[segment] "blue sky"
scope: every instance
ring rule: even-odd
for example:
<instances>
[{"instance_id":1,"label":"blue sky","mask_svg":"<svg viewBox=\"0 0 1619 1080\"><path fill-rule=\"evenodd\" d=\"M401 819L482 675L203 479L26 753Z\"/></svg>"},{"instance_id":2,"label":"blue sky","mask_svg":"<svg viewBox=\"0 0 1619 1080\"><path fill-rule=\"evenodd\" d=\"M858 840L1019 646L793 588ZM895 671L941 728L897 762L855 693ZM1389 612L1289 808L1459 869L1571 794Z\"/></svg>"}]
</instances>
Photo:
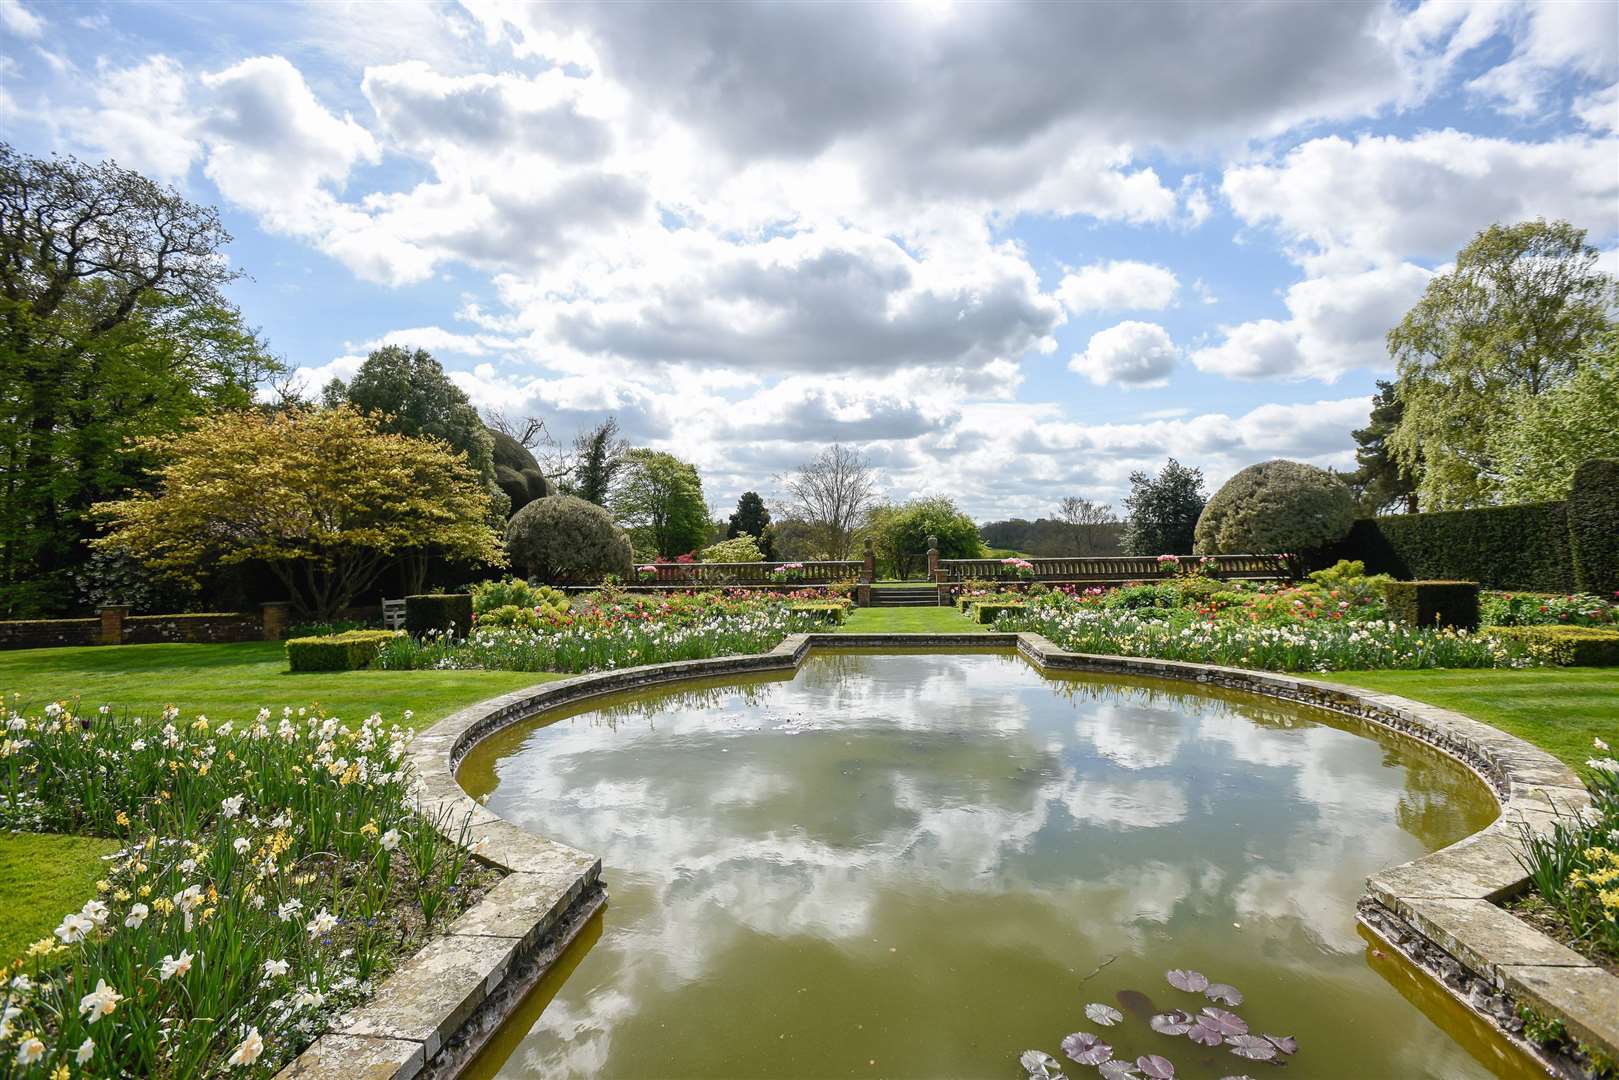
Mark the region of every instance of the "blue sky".
<instances>
[{"instance_id":1,"label":"blue sky","mask_svg":"<svg viewBox=\"0 0 1619 1080\"><path fill-rule=\"evenodd\" d=\"M222 208L234 236L235 300L310 387L348 372L381 341L428 347L482 407L541 417L559 440L613 412L634 439L693 459L717 508L837 441L859 444L880 465L887 495L949 494L979 518L1049 513L1064 494L1117 502L1130 472L1176 456L1219 482L1245 464L1280 456L1346 467L1376 377L1387 374L1381 337L1461 245L1491 222L1562 216L1589 230L1610 270L1619 264L1619 3L1338 4L729 4L97 4L0 0L0 116L6 139L27 152L114 158Z\"/></svg>"}]
</instances>

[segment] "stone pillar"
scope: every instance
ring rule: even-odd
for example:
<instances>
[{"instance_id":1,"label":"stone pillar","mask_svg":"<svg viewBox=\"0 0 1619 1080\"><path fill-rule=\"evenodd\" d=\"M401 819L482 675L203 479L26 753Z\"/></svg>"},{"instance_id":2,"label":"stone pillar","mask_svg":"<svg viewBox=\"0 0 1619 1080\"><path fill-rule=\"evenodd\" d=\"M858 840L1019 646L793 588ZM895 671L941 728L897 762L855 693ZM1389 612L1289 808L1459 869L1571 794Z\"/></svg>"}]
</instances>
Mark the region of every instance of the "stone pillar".
<instances>
[{"instance_id":1,"label":"stone pillar","mask_svg":"<svg viewBox=\"0 0 1619 1080\"><path fill-rule=\"evenodd\" d=\"M868 582L861 582L857 584L855 592L855 602L857 607L863 608L872 606L872 585Z\"/></svg>"},{"instance_id":2,"label":"stone pillar","mask_svg":"<svg viewBox=\"0 0 1619 1080\"><path fill-rule=\"evenodd\" d=\"M868 584L875 581L875 553L872 538L866 537L863 544L863 560L862 581Z\"/></svg>"},{"instance_id":3,"label":"stone pillar","mask_svg":"<svg viewBox=\"0 0 1619 1080\"><path fill-rule=\"evenodd\" d=\"M262 639L268 641L280 640L286 631L291 603L283 601L261 603L261 617Z\"/></svg>"},{"instance_id":4,"label":"stone pillar","mask_svg":"<svg viewBox=\"0 0 1619 1080\"><path fill-rule=\"evenodd\" d=\"M936 582L942 580L939 565L938 539L934 535L927 538L928 545L927 560L928 580Z\"/></svg>"},{"instance_id":5,"label":"stone pillar","mask_svg":"<svg viewBox=\"0 0 1619 1080\"><path fill-rule=\"evenodd\" d=\"M106 645L118 645L123 643L123 622L130 609L128 605L111 605L99 609L101 623L99 643Z\"/></svg>"}]
</instances>

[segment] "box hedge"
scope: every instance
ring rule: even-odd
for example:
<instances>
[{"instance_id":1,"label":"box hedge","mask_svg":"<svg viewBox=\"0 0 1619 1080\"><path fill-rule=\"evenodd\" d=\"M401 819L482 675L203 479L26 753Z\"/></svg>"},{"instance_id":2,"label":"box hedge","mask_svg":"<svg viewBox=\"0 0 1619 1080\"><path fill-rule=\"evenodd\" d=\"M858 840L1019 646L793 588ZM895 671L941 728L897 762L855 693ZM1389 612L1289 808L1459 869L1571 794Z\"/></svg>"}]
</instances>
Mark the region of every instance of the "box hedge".
<instances>
[{"instance_id":1,"label":"box hedge","mask_svg":"<svg viewBox=\"0 0 1619 1080\"><path fill-rule=\"evenodd\" d=\"M814 601L788 604L788 611L793 614L809 615L819 620L836 625L845 621L849 605L831 602L819 603Z\"/></svg>"},{"instance_id":2,"label":"box hedge","mask_svg":"<svg viewBox=\"0 0 1619 1080\"><path fill-rule=\"evenodd\" d=\"M405 597L405 628L413 637L451 633L462 638L471 631L473 607L471 594L419 594Z\"/></svg>"},{"instance_id":3,"label":"box hedge","mask_svg":"<svg viewBox=\"0 0 1619 1080\"><path fill-rule=\"evenodd\" d=\"M396 636L396 631L380 630L354 630L332 635L289 639L284 644L291 672L343 671L367 668L376 657L383 642Z\"/></svg>"},{"instance_id":4,"label":"box hedge","mask_svg":"<svg viewBox=\"0 0 1619 1080\"><path fill-rule=\"evenodd\" d=\"M1418 627L1448 626L1463 629L1476 629L1479 619L1479 583L1471 581L1389 581L1383 587L1390 618Z\"/></svg>"},{"instance_id":5,"label":"box hedge","mask_svg":"<svg viewBox=\"0 0 1619 1080\"><path fill-rule=\"evenodd\" d=\"M1619 458L1588 460L1576 469L1569 498L1566 504L1575 585L1580 590L1611 599L1619 589Z\"/></svg>"},{"instance_id":6,"label":"box hedge","mask_svg":"<svg viewBox=\"0 0 1619 1080\"><path fill-rule=\"evenodd\" d=\"M1524 626L1490 627L1483 632L1505 640L1520 642L1526 646L1533 657L1561 666L1619 666L1619 631L1607 628L1553 624Z\"/></svg>"},{"instance_id":7,"label":"box hedge","mask_svg":"<svg viewBox=\"0 0 1619 1080\"><path fill-rule=\"evenodd\" d=\"M1007 601L979 601L972 605L974 621L981 624L993 623L996 617L1005 612L1015 612L1022 611L1026 606L1023 602Z\"/></svg>"}]
</instances>

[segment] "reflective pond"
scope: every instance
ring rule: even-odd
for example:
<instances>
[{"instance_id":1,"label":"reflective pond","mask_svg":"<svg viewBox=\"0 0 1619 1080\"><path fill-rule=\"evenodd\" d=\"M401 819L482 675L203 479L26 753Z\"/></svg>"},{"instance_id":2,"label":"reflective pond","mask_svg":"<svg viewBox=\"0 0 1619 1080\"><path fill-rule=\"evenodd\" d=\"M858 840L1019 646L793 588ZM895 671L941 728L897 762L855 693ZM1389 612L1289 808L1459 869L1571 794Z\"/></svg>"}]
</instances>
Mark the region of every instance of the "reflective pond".
<instances>
[{"instance_id":1,"label":"reflective pond","mask_svg":"<svg viewBox=\"0 0 1619 1080\"><path fill-rule=\"evenodd\" d=\"M1148 1014L1210 1004L1165 982L1168 968L1194 969L1242 991L1239 1013L1256 1031L1297 1036L1287 1076L1300 1077L1536 1076L1527 1064L1430 984L1363 938L1353 916L1367 874L1445 845L1489 823L1496 806L1476 778L1444 757L1302 706L1153 679L1044 676L1012 654L815 652L795 677L759 677L620 696L500 733L477 747L461 769L461 783L506 819L602 856L610 902L476 1064L475 1075L522 1077L1020 1077L1019 1053L1035 1047L1060 1058L1070 1078L1098 1073L1060 1057L1062 1036L1082 1030L1103 1035L1120 1056L1163 1055L1187 1078L1261 1074L1268 1066L1150 1029ZM1085 1019L1088 1002L1117 1007L1126 1019L1107 1029Z\"/></svg>"}]
</instances>

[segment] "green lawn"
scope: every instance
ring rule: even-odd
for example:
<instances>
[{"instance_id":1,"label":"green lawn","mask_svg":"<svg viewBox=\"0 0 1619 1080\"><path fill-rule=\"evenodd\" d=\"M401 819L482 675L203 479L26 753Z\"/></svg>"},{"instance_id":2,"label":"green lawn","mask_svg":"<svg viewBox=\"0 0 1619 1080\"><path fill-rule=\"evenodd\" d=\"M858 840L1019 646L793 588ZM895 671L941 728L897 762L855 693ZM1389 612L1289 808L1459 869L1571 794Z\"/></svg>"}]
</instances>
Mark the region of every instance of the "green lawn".
<instances>
[{"instance_id":1,"label":"green lawn","mask_svg":"<svg viewBox=\"0 0 1619 1080\"><path fill-rule=\"evenodd\" d=\"M1592 737L1601 737L1611 745L1619 745L1619 668L1540 668L1519 670L1435 670L1339 672L1316 677L1395 694L1458 711L1527 740L1583 771L1584 762L1593 755Z\"/></svg>"},{"instance_id":2,"label":"green lawn","mask_svg":"<svg viewBox=\"0 0 1619 1080\"><path fill-rule=\"evenodd\" d=\"M858 608L852 611L845 622L838 629L838 633L986 633L990 628L975 623L958 613L954 607L892 607L888 608Z\"/></svg>"},{"instance_id":3,"label":"green lawn","mask_svg":"<svg viewBox=\"0 0 1619 1080\"><path fill-rule=\"evenodd\" d=\"M49 936L64 914L78 909L95 895L95 882L103 878L102 856L118 849L117 841L45 834L0 833L0 909L6 916L0 919L0 968L36 941Z\"/></svg>"},{"instance_id":4,"label":"green lawn","mask_svg":"<svg viewBox=\"0 0 1619 1080\"><path fill-rule=\"evenodd\" d=\"M219 720L249 720L261 706L279 709L316 705L347 721L359 720L375 711L392 723L407 709L413 710L413 726L422 727L467 704L562 675L491 671L364 671L292 674L287 671L282 644L273 641L234 644L174 644L71 647L0 652L0 689L9 704L13 693L20 694L23 707L41 707L50 700L77 697L84 709L106 705L146 714L172 702L187 716L202 713Z\"/></svg>"}]
</instances>

